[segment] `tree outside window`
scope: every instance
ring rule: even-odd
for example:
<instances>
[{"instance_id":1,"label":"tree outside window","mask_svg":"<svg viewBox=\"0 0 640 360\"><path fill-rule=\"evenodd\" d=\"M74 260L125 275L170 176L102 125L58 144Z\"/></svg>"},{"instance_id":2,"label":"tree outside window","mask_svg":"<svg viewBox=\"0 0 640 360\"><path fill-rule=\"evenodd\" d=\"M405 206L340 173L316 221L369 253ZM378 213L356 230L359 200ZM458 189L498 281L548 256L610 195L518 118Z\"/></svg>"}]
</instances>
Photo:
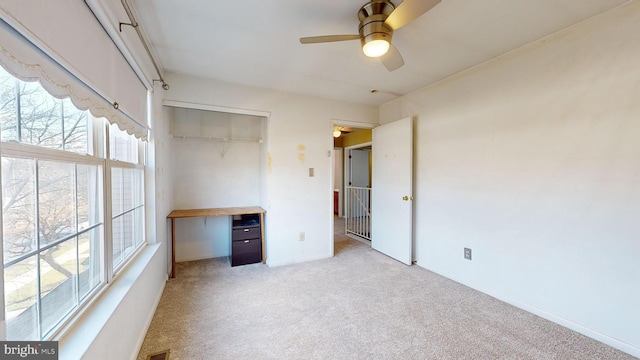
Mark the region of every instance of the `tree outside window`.
<instances>
[{"instance_id":1,"label":"tree outside window","mask_svg":"<svg viewBox=\"0 0 640 360\"><path fill-rule=\"evenodd\" d=\"M85 298L104 281L102 266L104 236L103 213L103 166L94 160L66 160L61 156L43 151L43 156L23 155L19 152L9 153L2 149L2 197L4 288L8 339L21 340L43 339L80 305ZM15 144L79 154L90 154L89 139L91 118L87 112L79 110L67 99L57 99L49 95L39 84L19 81L0 68L0 131L3 144Z\"/></svg>"}]
</instances>

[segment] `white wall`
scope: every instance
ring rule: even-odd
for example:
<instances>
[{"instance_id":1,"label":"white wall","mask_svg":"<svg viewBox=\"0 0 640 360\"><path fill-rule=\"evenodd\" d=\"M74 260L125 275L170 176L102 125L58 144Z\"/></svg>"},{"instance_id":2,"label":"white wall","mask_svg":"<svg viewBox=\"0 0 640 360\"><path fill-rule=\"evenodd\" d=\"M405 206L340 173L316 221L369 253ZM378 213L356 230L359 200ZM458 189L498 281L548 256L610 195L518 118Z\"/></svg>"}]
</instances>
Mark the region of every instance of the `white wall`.
<instances>
[{"instance_id":1,"label":"white wall","mask_svg":"<svg viewBox=\"0 0 640 360\"><path fill-rule=\"evenodd\" d=\"M640 132L640 2L632 2L625 6L382 106L380 112L383 123L409 116L416 118L416 257L419 265L560 323L640 357L640 269L637 258L640 251L640 142L637 137ZM463 260L463 247L473 248L473 261Z\"/></svg>"},{"instance_id":2,"label":"white wall","mask_svg":"<svg viewBox=\"0 0 640 360\"><path fill-rule=\"evenodd\" d=\"M260 165L266 167L266 196L262 196L260 205L266 209L266 253L268 265L279 265L329 257L333 255L332 228L332 196L333 184L331 154L333 148L332 119L341 119L365 123L376 123L378 118L377 107L349 103L209 80L169 73L166 77L171 86L166 95L167 100L266 112L270 113L266 134L267 152L265 162ZM309 168L314 168L315 176L309 178ZM305 241L299 241L300 232L305 232Z\"/></svg>"}]
</instances>

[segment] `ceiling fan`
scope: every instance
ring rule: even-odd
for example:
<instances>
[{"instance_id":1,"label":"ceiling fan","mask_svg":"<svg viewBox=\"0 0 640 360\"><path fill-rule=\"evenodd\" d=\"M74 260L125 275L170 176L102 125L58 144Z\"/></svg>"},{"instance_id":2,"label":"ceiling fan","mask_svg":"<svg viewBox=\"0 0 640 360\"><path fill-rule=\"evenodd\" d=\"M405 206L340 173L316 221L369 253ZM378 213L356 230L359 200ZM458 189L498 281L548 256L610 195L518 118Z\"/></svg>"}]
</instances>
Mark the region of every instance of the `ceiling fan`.
<instances>
[{"instance_id":1,"label":"ceiling fan","mask_svg":"<svg viewBox=\"0 0 640 360\"><path fill-rule=\"evenodd\" d=\"M419 17L438 4L442 0L404 0L397 8L390 0L372 0L362 6L358 12L359 24L359 34L349 35L335 35L304 37L300 38L301 44L306 44L354 40L360 39L364 55L371 57L380 57L382 63L389 71L393 71L404 65L404 61L398 50L391 43L392 36L394 31Z\"/></svg>"}]
</instances>

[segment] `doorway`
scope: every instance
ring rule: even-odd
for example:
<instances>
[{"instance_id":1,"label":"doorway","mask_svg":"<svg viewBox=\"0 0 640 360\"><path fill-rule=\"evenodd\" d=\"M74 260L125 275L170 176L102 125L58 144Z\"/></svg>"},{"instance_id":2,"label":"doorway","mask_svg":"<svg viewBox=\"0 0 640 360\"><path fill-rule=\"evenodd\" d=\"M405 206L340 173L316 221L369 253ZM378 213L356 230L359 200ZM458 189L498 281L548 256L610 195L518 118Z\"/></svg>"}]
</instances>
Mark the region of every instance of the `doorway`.
<instances>
[{"instance_id":1,"label":"doorway","mask_svg":"<svg viewBox=\"0 0 640 360\"><path fill-rule=\"evenodd\" d=\"M343 200L345 223L345 233L347 233L350 208L347 195L351 191L344 179L350 179L354 185L354 175L348 172L353 169L348 163L349 150L370 146L369 169L366 176L356 175L356 185L366 182L369 195L366 201L364 195L355 196L355 201L360 206L360 210L351 211L362 228L368 230L372 248L408 265L412 264L413 258L413 118L405 118L374 128L370 124L367 128L370 132L370 140L357 144L341 143L344 150L344 174L342 183L344 191L340 195ZM335 121L332 125L332 134L335 130ZM335 250L333 240L330 249ZM336 233L332 221L332 232ZM332 168L336 165L332 159ZM355 153L351 152L351 160ZM358 234L358 238L363 234Z\"/></svg>"},{"instance_id":2,"label":"doorway","mask_svg":"<svg viewBox=\"0 0 640 360\"><path fill-rule=\"evenodd\" d=\"M343 197L344 207L345 230L348 235L369 241L371 240L371 197L372 151L371 142L351 146L345 148L345 189Z\"/></svg>"},{"instance_id":3,"label":"doorway","mask_svg":"<svg viewBox=\"0 0 640 360\"><path fill-rule=\"evenodd\" d=\"M332 190L334 222L334 233L348 236L358 240L365 241L369 246L370 222L367 217L370 213L371 165L371 140L373 124L332 122L332 138L334 146L332 162L333 182Z\"/></svg>"}]
</instances>

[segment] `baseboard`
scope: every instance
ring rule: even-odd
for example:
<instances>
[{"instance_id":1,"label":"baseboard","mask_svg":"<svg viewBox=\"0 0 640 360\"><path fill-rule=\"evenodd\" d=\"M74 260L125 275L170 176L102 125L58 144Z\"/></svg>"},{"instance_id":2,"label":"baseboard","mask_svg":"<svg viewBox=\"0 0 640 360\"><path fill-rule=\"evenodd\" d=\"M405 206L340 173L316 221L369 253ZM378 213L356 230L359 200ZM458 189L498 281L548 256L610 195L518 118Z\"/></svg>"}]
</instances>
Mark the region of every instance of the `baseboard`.
<instances>
[{"instance_id":1,"label":"baseboard","mask_svg":"<svg viewBox=\"0 0 640 360\"><path fill-rule=\"evenodd\" d=\"M625 342L592 329L579 324L567 319L545 311L529 304L523 303L506 297L501 297L491 293L480 290L478 290L495 298L502 301L548 320L572 330L629 354L640 358L640 348L634 346Z\"/></svg>"},{"instance_id":2,"label":"baseboard","mask_svg":"<svg viewBox=\"0 0 640 360\"><path fill-rule=\"evenodd\" d=\"M615 338L579 324L567 319L545 311L530 304L519 301L503 294L498 293L479 287L467 283L447 274L436 271L420 265L416 265L473 289L479 291L492 297L528 312L560 325L626 353L636 357L640 358L640 348Z\"/></svg>"},{"instance_id":3,"label":"baseboard","mask_svg":"<svg viewBox=\"0 0 640 360\"><path fill-rule=\"evenodd\" d=\"M322 255L304 258L299 258L295 260L289 261L269 261L269 258L267 258L267 265L271 267L283 266L297 264L312 261L320 260L328 258L330 258L334 255L330 254L324 254L326 255Z\"/></svg>"},{"instance_id":4,"label":"baseboard","mask_svg":"<svg viewBox=\"0 0 640 360\"><path fill-rule=\"evenodd\" d=\"M209 259L222 258L229 258L230 255L222 255L218 256L218 255L215 256L207 254L203 254L205 255L193 256L195 257L176 258L176 263L187 262L203 260Z\"/></svg>"}]
</instances>

